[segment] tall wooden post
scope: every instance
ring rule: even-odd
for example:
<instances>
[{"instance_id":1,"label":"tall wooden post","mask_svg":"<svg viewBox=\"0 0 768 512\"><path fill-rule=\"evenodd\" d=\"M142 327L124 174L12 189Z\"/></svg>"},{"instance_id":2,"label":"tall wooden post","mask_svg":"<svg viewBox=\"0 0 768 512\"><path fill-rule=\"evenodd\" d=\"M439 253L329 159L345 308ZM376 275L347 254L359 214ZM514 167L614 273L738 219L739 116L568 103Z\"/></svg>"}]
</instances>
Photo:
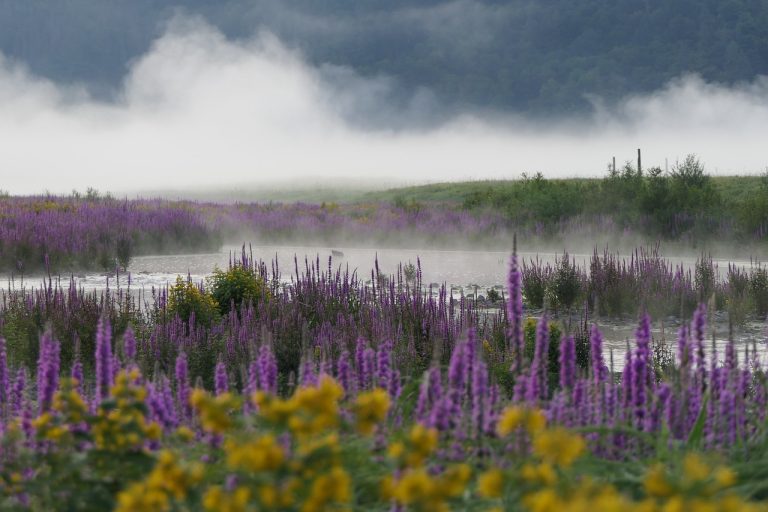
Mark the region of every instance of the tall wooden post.
<instances>
[{"instance_id":1,"label":"tall wooden post","mask_svg":"<svg viewBox=\"0 0 768 512\"><path fill-rule=\"evenodd\" d=\"M638 148L637 153L637 165L638 173L641 177L642 176L642 172L641 155L641 150L642 149Z\"/></svg>"}]
</instances>

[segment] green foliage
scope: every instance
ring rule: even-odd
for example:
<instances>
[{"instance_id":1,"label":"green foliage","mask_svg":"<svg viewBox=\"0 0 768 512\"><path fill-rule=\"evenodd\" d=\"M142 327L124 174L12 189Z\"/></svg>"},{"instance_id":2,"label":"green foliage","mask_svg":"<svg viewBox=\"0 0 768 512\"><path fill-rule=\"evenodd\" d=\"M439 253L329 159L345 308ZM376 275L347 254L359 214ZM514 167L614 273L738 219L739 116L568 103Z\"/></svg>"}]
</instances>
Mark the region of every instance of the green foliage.
<instances>
[{"instance_id":1,"label":"green foliage","mask_svg":"<svg viewBox=\"0 0 768 512\"><path fill-rule=\"evenodd\" d=\"M562 258L557 261L555 269L548 287L548 295L550 298L550 305L555 309L561 307L567 310L571 309L580 297L582 292L582 277L577 268L575 261L569 259L566 253Z\"/></svg>"},{"instance_id":2,"label":"green foliage","mask_svg":"<svg viewBox=\"0 0 768 512\"><path fill-rule=\"evenodd\" d=\"M181 276L177 276L175 284L169 288L167 310L171 317L178 315L182 320L188 321L193 314L196 323L204 326L209 327L219 314L218 309L218 303L208 291L195 284L190 280L184 280Z\"/></svg>"},{"instance_id":3,"label":"green foliage","mask_svg":"<svg viewBox=\"0 0 768 512\"><path fill-rule=\"evenodd\" d=\"M255 269L240 264L230 267L227 271L216 268L208 279L208 286L212 297L218 305L218 309L221 314L226 314L233 310L238 311L242 304L257 303L263 299L269 299L269 291L263 279Z\"/></svg>"},{"instance_id":4,"label":"green foliage","mask_svg":"<svg viewBox=\"0 0 768 512\"><path fill-rule=\"evenodd\" d=\"M549 321L549 336L548 359L548 371L550 375L550 384L555 384L558 382L559 370L559 365L560 343L562 335L562 330L558 323ZM537 319L530 317L524 322L525 357L529 360L533 359L535 352Z\"/></svg>"},{"instance_id":5,"label":"green foliage","mask_svg":"<svg viewBox=\"0 0 768 512\"><path fill-rule=\"evenodd\" d=\"M759 317L764 318L768 315L768 270L762 267L758 267L752 271L749 284L755 305L755 312Z\"/></svg>"}]
</instances>

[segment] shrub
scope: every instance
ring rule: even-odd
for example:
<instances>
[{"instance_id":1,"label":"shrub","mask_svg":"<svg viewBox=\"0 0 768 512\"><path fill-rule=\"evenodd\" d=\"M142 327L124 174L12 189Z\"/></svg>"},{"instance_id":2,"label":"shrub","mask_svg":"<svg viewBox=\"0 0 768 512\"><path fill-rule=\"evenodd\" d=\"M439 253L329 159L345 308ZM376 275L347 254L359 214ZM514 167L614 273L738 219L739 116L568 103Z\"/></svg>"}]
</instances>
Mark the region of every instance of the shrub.
<instances>
[{"instance_id":1,"label":"shrub","mask_svg":"<svg viewBox=\"0 0 768 512\"><path fill-rule=\"evenodd\" d=\"M758 316L764 319L768 313L768 271L762 267L758 267L752 271L750 278L750 289L755 306L755 311Z\"/></svg>"},{"instance_id":2,"label":"shrub","mask_svg":"<svg viewBox=\"0 0 768 512\"><path fill-rule=\"evenodd\" d=\"M558 323L549 321L549 328L548 366L549 379L550 385L556 385L558 381L559 369L560 342L562 335L562 331ZM533 359L535 351L537 319L530 317L526 319L524 326L525 356L529 361Z\"/></svg>"},{"instance_id":3,"label":"shrub","mask_svg":"<svg viewBox=\"0 0 768 512\"><path fill-rule=\"evenodd\" d=\"M524 297L529 307L539 309L543 307L547 289L550 281L552 272L550 266L541 264L538 260L532 261L530 265L523 263L522 274L522 284Z\"/></svg>"},{"instance_id":4,"label":"shrub","mask_svg":"<svg viewBox=\"0 0 768 512\"><path fill-rule=\"evenodd\" d=\"M178 315L183 321L188 321L193 314L196 323L207 327L211 325L218 315L218 306L217 302L211 294L201 287L195 284L190 280L185 280L178 276L175 284L169 288L167 307L171 317Z\"/></svg>"},{"instance_id":5,"label":"shrub","mask_svg":"<svg viewBox=\"0 0 768 512\"><path fill-rule=\"evenodd\" d=\"M581 294L582 288L582 277L576 265L575 261L570 260L567 253L555 264L555 270L550 281L548 289L551 300L552 306L556 308L561 306L566 309L570 310Z\"/></svg>"},{"instance_id":6,"label":"shrub","mask_svg":"<svg viewBox=\"0 0 768 512\"><path fill-rule=\"evenodd\" d=\"M269 292L262 278L254 268L238 264L231 267L226 271L216 268L208 280L211 295L218 305L218 309L221 314L227 314L234 308L236 312L242 304L251 302L256 303L261 300L269 298Z\"/></svg>"}]
</instances>

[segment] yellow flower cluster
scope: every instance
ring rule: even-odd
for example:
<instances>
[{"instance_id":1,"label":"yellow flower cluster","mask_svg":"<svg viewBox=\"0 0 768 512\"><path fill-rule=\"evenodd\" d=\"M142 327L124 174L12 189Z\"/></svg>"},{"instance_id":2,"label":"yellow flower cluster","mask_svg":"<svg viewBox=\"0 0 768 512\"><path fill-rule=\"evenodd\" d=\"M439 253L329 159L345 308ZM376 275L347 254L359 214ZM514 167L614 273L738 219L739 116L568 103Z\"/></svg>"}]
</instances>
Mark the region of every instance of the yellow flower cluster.
<instances>
[{"instance_id":1,"label":"yellow flower cluster","mask_svg":"<svg viewBox=\"0 0 768 512\"><path fill-rule=\"evenodd\" d=\"M229 493L223 490L221 486L216 485L208 488L203 498L203 506L207 511L226 512L245 512L248 508L249 501L251 497L251 493L250 489L244 486L238 486L234 491Z\"/></svg>"},{"instance_id":2,"label":"yellow flower cluster","mask_svg":"<svg viewBox=\"0 0 768 512\"><path fill-rule=\"evenodd\" d=\"M338 401L343 395L343 390L341 386L328 376L323 376L317 386L300 388L288 399L284 400L262 392L255 393L252 398L254 404L258 407L260 415L269 422L278 427L286 427L296 436L302 437L311 436L338 425L339 410Z\"/></svg>"},{"instance_id":3,"label":"yellow flower cluster","mask_svg":"<svg viewBox=\"0 0 768 512\"><path fill-rule=\"evenodd\" d=\"M138 378L138 370L134 370L129 373L124 371L119 373L110 392L110 400L103 401L100 405L92 429L93 436L96 447L103 450L117 452L141 450L146 440L157 440L162 436L162 430L160 425L154 422L148 422L145 416L145 406L146 390L137 384Z\"/></svg>"},{"instance_id":4,"label":"yellow flower cluster","mask_svg":"<svg viewBox=\"0 0 768 512\"><path fill-rule=\"evenodd\" d=\"M390 398L388 393L384 389L378 388L371 391L359 394L352 409L356 416L356 426L359 433L363 435L370 435L378 423L384 421L390 406Z\"/></svg>"},{"instance_id":5,"label":"yellow flower cluster","mask_svg":"<svg viewBox=\"0 0 768 512\"><path fill-rule=\"evenodd\" d=\"M438 511L449 510L449 500L462 496L471 477L471 468L466 464L457 464L449 467L439 475L433 476L426 470L425 463L438 447L438 433L436 429L426 427L417 422L411 429L405 439L391 443L388 449L388 456L394 460L399 470L396 477L388 476L381 483L381 495L385 499L412 510Z\"/></svg>"},{"instance_id":6,"label":"yellow flower cluster","mask_svg":"<svg viewBox=\"0 0 768 512\"><path fill-rule=\"evenodd\" d=\"M388 455L397 461L401 467L421 467L438 446L438 433L436 429L432 428L427 428L418 422L411 429L409 434L405 440L393 442L388 449Z\"/></svg>"},{"instance_id":7,"label":"yellow flower cluster","mask_svg":"<svg viewBox=\"0 0 768 512\"><path fill-rule=\"evenodd\" d=\"M53 409L60 414L64 422L74 425L85 421L88 411L88 407L84 400L78 392L76 388L78 383L75 379L69 378L64 378L61 382L59 390L55 393L52 405Z\"/></svg>"},{"instance_id":8,"label":"yellow flower cluster","mask_svg":"<svg viewBox=\"0 0 768 512\"><path fill-rule=\"evenodd\" d=\"M497 424L497 434L501 437L505 437L523 427L524 427L528 434L533 436L545 428L547 422L543 412L536 409L530 409L520 406L513 406L505 409L502 413Z\"/></svg>"},{"instance_id":9,"label":"yellow flower cluster","mask_svg":"<svg viewBox=\"0 0 768 512\"><path fill-rule=\"evenodd\" d=\"M232 440L228 440L225 445L225 450L227 454L227 463L230 469L254 472L269 471L274 471L280 468L284 462L285 456L282 448L278 445L273 435L265 435L241 444L236 443Z\"/></svg>"},{"instance_id":10,"label":"yellow flower cluster","mask_svg":"<svg viewBox=\"0 0 768 512\"><path fill-rule=\"evenodd\" d=\"M241 401L232 394L228 392L217 396L212 396L207 392L198 388L193 391L190 396L190 402L193 407L198 413L201 424L204 430L216 434L221 434L230 429L233 424L233 413L239 409Z\"/></svg>"},{"instance_id":11,"label":"yellow flower cluster","mask_svg":"<svg viewBox=\"0 0 768 512\"><path fill-rule=\"evenodd\" d=\"M223 444L228 469L236 474L241 484L229 492L217 485L207 488L203 500L204 509L212 511L279 510L291 509L306 512L318 512L326 510L345 510L352 497L352 478L342 465L341 449L336 429L339 425L339 399L343 396L342 388L331 378L325 377L315 386L299 388L288 400L262 393L254 394L253 399L258 411L257 420L289 436L281 442L271 433L240 439L228 435ZM388 396L384 407L380 396L373 394L356 404L358 416L374 430L376 418L383 418L389 405ZM195 406L201 416L209 409L217 409L210 404L216 399L198 393Z\"/></svg>"},{"instance_id":12,"label":"yellow flower cluster","mask_svg":"<svg viewBox=\"0 0 768 512\"><path fill-rule=\"evenodd\" d=\"M424 467L410 468L406 469L400 477L396 479L389 477L382 482L382 495L385 499L394 500L398 505L406 507L410 510L433 511L450 511L449 500L462 496L471 477L471 468L466 464L456 464L448 468L438 476L431 476Z\"/></svg>"},{"instance_id":13,"label":"yellow flower cluster","mask_svg":"<svg viewBox=\"0 0 768 512\"><path fill-rule=\"evenodd\" d=\"M195 464L188 468L181 466L174 454L169 451L164 451L159 454L157 464L144 481L130 485L126 490L118 494L116 512L140 512L169 510L172 501L180 501L184 500L190 489L202 480L204 472L201 464Z\"/></svg>"},{"instance_id":14,"label":"yellow flower cluster","mask_svg":"<svg viewBox=\"0 0 768 512\"><path fill-rule=\"evenodd\" d=\"M88 412L87 406L75 388L76 382L69 378L63 378L59 390L55 393L52 406L54 412L45 412L35 419L32 423L38 439L58 443L63 443L72 439L71 427L81 423L86 419Z\"/></svg>"},{"instance_id":15,"label":"yellow flower cluster","mask_svg":"<svg viewBox=\"0 0 768 512\"><path fill-rule=\"evenodd\" d=\"M737 474L728 467L721 465L712 466L698 453L689 453L682 459L681 470L677 474L660 464L655 464L648 470L644 482L644 488L649 497L657 499L664 506L663 510L672 512L690 510L724 511L737 510L749 511L755 508L727 491L737 483Z\"/></svg>"}]
</instances>

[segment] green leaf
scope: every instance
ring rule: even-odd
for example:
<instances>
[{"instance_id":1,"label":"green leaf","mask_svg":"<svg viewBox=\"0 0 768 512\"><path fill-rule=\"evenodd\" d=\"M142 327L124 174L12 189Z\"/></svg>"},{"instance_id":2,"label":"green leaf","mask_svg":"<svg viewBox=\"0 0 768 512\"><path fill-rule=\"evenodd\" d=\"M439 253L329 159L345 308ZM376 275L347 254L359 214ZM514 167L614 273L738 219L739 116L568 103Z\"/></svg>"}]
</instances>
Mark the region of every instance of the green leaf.
<instances>
[{"instance_id":1,"label":"green leaf","mask_svg":"<svg viewBox=\"0 0 768 512\"><path fill-rule=\"evenodd\" d=\"M706 408L710 396L708 391L704 396L702 402L698 416L693 428L689 436L685 447L690 450L700 448L703 436L706 419Z\"/></svg>"}]
</instances>

